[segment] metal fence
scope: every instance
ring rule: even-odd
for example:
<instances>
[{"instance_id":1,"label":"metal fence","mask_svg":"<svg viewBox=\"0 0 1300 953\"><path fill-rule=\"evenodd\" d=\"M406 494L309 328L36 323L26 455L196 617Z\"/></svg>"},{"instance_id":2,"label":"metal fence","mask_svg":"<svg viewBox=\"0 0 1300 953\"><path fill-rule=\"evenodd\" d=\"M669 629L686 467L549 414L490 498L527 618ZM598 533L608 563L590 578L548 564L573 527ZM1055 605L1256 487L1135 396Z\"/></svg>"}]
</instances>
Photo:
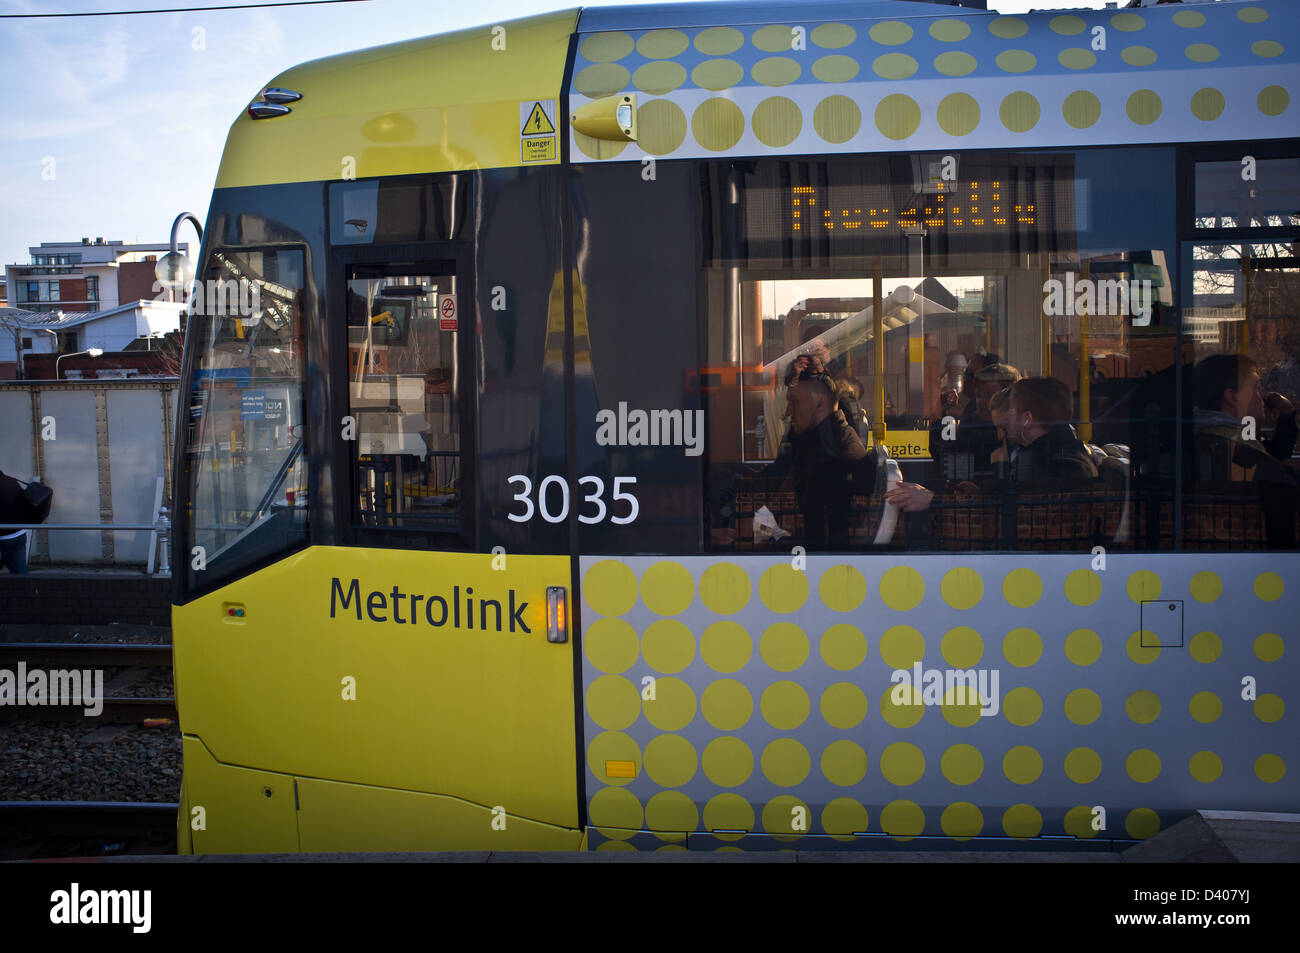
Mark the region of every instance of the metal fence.
<instances>
[{"instance_id":1,"label":"metal fence","mask_svg":"<svg viewBox=\"0 0 1300 953\"><path fill-rule=\"evenodd\" d=\"M164 378L147 380L23 381L0 383L0 470L23 481L38 478L55 491L48 523L32 532L29 561L33 565L87 565L152 568L156 552L159 506L172 498L171 452L176 419L177 379Z\"/></svg>"}]
</instances>

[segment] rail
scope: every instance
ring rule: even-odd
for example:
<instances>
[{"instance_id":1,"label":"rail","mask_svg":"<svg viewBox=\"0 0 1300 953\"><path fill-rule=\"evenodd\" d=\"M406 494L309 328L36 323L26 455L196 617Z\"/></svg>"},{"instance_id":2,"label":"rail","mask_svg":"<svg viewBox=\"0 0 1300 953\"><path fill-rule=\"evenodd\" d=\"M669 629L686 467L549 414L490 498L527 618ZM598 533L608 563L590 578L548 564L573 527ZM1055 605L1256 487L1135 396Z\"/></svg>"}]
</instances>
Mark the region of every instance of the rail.
<instances>
[{"instance_id":1,"label":"rail","mask_svg":"<svg viewBox=\"0 0 1300 953\"><path fill-rule=\"evenodd\" d=\"M22 523L0 523L0 534L19 530L34 531L55 530L112 532L117 531L146 531L150 533L148 560L144 571L147 576L170 577L170 539L171 523L168 509L163 500L163 477L158 477L153 508L154 518L151 523L42 523L38 524ZM28 544L30 549L31 539L29 535Z\"/></svg>"}]
</instances>

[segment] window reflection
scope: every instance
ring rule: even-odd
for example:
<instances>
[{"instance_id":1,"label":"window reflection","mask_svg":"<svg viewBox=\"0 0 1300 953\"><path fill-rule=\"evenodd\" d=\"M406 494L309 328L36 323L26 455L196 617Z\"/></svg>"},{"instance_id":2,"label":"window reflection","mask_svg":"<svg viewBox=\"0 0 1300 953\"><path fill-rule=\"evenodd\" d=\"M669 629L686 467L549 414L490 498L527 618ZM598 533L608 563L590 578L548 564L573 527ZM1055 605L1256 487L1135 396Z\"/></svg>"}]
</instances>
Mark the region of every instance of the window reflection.
<instances>
[{"instance_id":1,"label":"window reflection","mask_svg":"<svg viewBox=\"0 0 1300 953\"><path fill-rule=\"evenodd\" d=\"M1176 351L1175 295L1165 242L1172 234L1173 190L1127 198L1134 158L1117 149L1112 153L966 156L951 183L928 157L759 163L715 170L740 194L736 225L721 211L714 233L740 228L739 254L706 271L710 311L705 392L711 430L708 481L710 540L715 547L749 549L804 544L811 548L1089 551L1096 545L1122 549L1169 549L1175 547ZM814 450L800 442L810 406L835 415ZM1145 215L1144 202L1161 212L1122 226L1113 219L1124 203ZM866 202L861 231L842 213ZM799 201L798 216L779 214L785 193ZM819 479L828 502L809 499Z\"/></svg>"},{"instance_id":2,"label":"window reflection","mask_svg":"<svg viewBox=\"0 0 1300 953\"><path fill-rule=\"evenodd\" d=\"M347 305L350 414L355 424L357 515L363 525L458 529L461 498L460 422L456 396L459 368L456 352L456 286L454 275L390 273L383 267L355 266L348 282Z\"/></svg>"}]
</instances>

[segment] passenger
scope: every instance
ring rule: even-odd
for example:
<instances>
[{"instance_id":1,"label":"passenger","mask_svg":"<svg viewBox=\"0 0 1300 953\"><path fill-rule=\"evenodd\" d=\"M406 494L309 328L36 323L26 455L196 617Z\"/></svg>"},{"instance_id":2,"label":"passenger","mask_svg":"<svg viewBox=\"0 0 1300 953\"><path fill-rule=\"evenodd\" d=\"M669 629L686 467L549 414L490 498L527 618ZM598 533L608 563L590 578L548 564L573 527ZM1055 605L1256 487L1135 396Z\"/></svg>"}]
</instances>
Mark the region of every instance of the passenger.
<instances>
[{"instance_id":1,"label":"passenger","mask_svg":"<svg viewBox=\"0 0 1300 953\"><path fill-rule=\"evenodd\" d=\"M1196 478L1204 480L1251 480L1289 484L1295 481L1281 463L1290 459L1300 434L1295 409L1287 398L1277 393L1263 393L1257 361L1245 355L1219 354L1204 358L1194 369L1196 453ZM1271 436L1263 439L1264 418L1269 410L1277 413L1277 420ZM1256 437L1249 439L1244 426L1248 418L1255 422Z\"/></svg>"},{"instance_id":2,"label":"passenger","mask_svg":"<svg viewBox=\"0 0 1300 953\"><path fill-rule=\"evenodd\" d=\"M1008 435L1007 430L1009 417L1010 387L999 391L989 399L989 410L997 441L997 446L990 455L990 463L995 469L1000 466L1004 466L1010 463L1010 449L1008 445Z\"/></svg>"},{"instance_id":3,"label":"passenger","mask_svg":"<svg viewBox=\"0 0 1300 953\"><path fill-rule=\"evenodd\" d=\"M1015 453L1011 476L1020 485L1047 480L1063 480L1080 481L1097 479L1098 472L1085 446L1079 439L1069 421L1072 416L1072 396L1065 384L1054 377L1021 378L1010 387L1008 425L1008 437L1021 448Z\"/></svg>"},{"instance_id":4,"label":"passenger","mask_svg":"<svg viewBox=\"0 0 1300 953\"><path fill-rule=\"evenodd\" d=\"M1294 470L1288 465L1299 434L1295 408L1285 396L1262 390L1257 362L1245 355L1221 354L1203 359L1194 369L1195 479L1210 481L1253 481L1257 486L1267 542L1270 549L1290 549L1296 546L1296 513L1300 495ZM1265 413L1270 410L1278 414L1271 437L1262 437Z\"/></svg>"},{"instance_id":5,"label":"passenger","mask_svg":"<svg viewBox=\"0 0 1300 953\"><path fill-rule=\"evenodd\" d=\"M806 373L791 384L787 393L787 414L792 424L776 460L761 472L766 477L792 476L799 508L804 517L806 543L810 549L848 548L852 489L850 481L856 477L861 488L874 487L878 457L877 450L868 451L837 407L837 397L834 380L825 373Z\"/></svg>"}]
</instances>

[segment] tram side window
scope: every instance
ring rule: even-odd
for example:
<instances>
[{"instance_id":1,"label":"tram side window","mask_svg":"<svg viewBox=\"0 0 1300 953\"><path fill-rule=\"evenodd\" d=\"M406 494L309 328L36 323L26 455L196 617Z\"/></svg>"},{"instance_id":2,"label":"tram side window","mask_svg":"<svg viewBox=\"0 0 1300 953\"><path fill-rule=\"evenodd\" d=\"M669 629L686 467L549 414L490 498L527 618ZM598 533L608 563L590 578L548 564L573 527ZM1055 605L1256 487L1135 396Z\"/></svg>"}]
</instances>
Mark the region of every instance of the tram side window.
<instances>
[{"instance_id":1,"label":"tram side window","mask_svg":"<svg viewBox=\"0 0 1300 953\"><path fill-rule=\"evenodd\" d=\"M214 249L202 280L195 285L191 306L192 340L198 342L191 390L184 468L189 503L183 517L190 559L187 568L191 588L198 588L304 542L307 536L307 470L303 452L304 256L300 249Z\"/></svg>"},{"instance_id":2,"label":"tram side window","mask_svg":"<svg viewBox=\"0 0 1300 953\"><path fill-rule=\"evenodd\" d=\"M438 306L455 300L455 276L437 273L433 266L399 274L384 266L356 266L351 269L347 286L349 412L354 424L355 519L363 526L458 531L462 500L460 415L457 400L459 365L456 350L457 331L443 329Z\"/></svg>"},{"instance_id":3,"label":"tram side window","mask_svg":"<svg viewBox=\"0 0 1300 953\"><path fill-rule=\"evenodd\" d=\"M738 234L734 256L721 247L706 268L708 295L708 365L700 371L711 433L707 496L710 541L718 548L906 549L1090 551L1094 548L1158 550L1174 548L1176 318L1169 260L1174 241L1173 151L1113 149L1070 153L986 153L957 156L878 156L791 162L772 161L716 171L742 196L730 225L727 206L717 208L715 232Z\"/></svg>"}]
</instances>

